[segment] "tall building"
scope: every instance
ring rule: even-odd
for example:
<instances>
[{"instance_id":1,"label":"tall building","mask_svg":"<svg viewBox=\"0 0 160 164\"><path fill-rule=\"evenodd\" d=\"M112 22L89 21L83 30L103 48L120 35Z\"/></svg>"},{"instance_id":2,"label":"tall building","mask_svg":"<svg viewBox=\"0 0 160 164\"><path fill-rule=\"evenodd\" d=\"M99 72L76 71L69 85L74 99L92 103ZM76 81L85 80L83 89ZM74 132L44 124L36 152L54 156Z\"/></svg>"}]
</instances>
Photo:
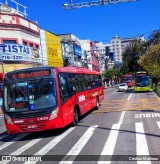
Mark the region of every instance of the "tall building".
<instances>
[{"instance_id":1,"label":"tall building","mask_svg":"<svg viewBox=\"0 0 160 164\"><path fill-rule=\"evenodd\" d=\"M132 45L135 40L139 39L143 41L146 39L142 36L142 37L129 38L125 38L117 37L118 36L114 37L111 39L111 52L114 52L115 57L115 61L118 62L122 62L122 54L125 48L128 46Z\"/></svg>"},{"instance_id":2,"label":"tall building","mask_svg":"<svg viewBox=\"0 0 160 164\"><path fill-rule=\"evenodd\" d=\"M82 57L82 62L86 65L88 66L86 67L93 71L99 71L99 60L98 62L99 52L97 50L97 46L95 42L88 40L80 40L81 45L83 54Z\"/></svg>"}]
</instances>

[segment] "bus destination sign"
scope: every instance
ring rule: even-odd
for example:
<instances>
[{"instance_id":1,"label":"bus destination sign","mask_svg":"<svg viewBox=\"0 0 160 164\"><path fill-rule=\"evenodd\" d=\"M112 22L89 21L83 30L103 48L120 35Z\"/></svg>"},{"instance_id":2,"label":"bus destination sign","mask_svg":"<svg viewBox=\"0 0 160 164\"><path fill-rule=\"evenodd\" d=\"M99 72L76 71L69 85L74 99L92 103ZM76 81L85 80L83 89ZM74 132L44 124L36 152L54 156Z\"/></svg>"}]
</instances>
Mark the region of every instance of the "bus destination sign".
<instances>
[{"instance_id":1,"label":"bus destination sign","mask_svg":"<svg viewBox=\"0 0 160 164\"><path fill-rule=\"evenodd\" d=\"M11 75L11 79L20 79L29 78L36 77L45 76L49 76L50 74L49 70L45 70L43 71L38 71L34 72L36 71L32 72L29 72L25 73L27 72L19 73L15 73Z\"/></svg>"}]
</instances>

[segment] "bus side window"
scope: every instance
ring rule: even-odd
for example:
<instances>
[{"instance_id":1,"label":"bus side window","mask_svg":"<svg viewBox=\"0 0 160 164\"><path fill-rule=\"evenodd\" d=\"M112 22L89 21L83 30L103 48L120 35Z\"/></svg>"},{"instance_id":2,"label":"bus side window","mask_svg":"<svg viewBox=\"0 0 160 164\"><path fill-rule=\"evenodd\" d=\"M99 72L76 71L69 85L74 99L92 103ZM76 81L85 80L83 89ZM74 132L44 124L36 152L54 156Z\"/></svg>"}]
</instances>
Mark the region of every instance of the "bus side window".
<instances>
[{"instance_id":1,"label":"bus side window","mask_svg":"<svg viewBox=\"0 0 160 164\"><path fill-rule=\"evenodd\" d=\"M62 75L60 75L59 78L59 85L61 97L61 103L63 103L70 97L70 93L69 88L67 81L67 78Z\"/></svg>"},{"instance_id":2,"label":"bus side window","mask_svg":"<svg viewBox=\"0 0 160 164\"><path fill-rule=\"evenodd\" d=\"M76 75L74 74L68 74L68 77L70 89L72 94L73 94L77 91L78 87L77 86Z\"/></svg>"}]
</instances>

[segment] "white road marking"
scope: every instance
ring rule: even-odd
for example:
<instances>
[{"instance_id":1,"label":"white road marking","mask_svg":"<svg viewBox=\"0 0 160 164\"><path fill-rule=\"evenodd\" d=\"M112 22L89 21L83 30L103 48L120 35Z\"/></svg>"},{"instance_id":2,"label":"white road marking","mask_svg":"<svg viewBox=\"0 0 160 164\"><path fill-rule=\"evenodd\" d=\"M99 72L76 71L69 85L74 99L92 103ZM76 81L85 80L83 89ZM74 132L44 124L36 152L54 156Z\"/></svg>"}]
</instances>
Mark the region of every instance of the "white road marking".
<instances>
[{"instance_id":1,"label":"white road marking","mask_svg":"<svg viewBox=\"0 0 160 164\"><path fill-rule=\"evenodd\" d=\"M120 127L120 126L122 123L125 115L125 111L124 110L121 114L118 124L113 124L111 131L107 140L105 144L101 153L102 157L104 155L111 155L112 157L113 153L116 143L117 139ZM109 164L112 162L110 161L101 161L101 156L100 159L98 162L98 164ZM128 100L131 98L132 94L132 92L127 99Z\"/></svg>"},{"instance_id":2,"label":"white road marking","mask_svg":"<svg viewBox=\"0 0 160 164\"><path fill-rule=\"evenodd\" d=\"M121 116L119 120L118 124L122 124L124 118L125 112L124 110L121 114Z\"/></svg>"},{"instance_id":3,"label":"white road marking","mask_svg":"<svg viewBox=\"0 0 160 164\"><path fill-rule=\"evenodd\" d=\"M127 99L128 101L132 95L132 92Z\"/></svg>"},{"instance_id":4,"label":"white road marking","mask_svg":"<svg viewBox=\"0 0 160 164\"><path fill-rule=\"evenodd\" d=\"M15 138L14 137L11 141L7 142L0 146L0 150L1 150L14 143L14 142L19 140L30 134L31 133L26 133L19 135Z\"/></svg>"},{"instance_id":5,"label":"white road marking","mask_svg":"<svg viewBox=\"0 0 160 164\"><path fill-rule=\"evenodd\" d=\"M65 158L64 156L64 159L58 164L72 164L76 156L77 155L79 154L90 138L91 137L98 126L99 125L95 125L93 126L92 126L89 128L88 129L82 136L78 141L67 154ZM71 161L65 161L69 159L69 160L73 160ZM71 155L70 157L68 156Z\"/></svg>"},{"instance_id":6,"label":"white road marking","mask_svg":"<svg viewBox=\"0 0 160 164\"><path fill-rule=\"evenodd\" d=\"M31 141L22 147L10 154L11 155L15 155L13 156L19 155L29 148L30 147L32 146L41 140L42 138L38 139L35 139ZM3 164L7 164L9 162L11 161L5 161L7 162L3 161Z\"/></svg>"},{"instance_id":7,"label":"white road marking","mask_svg":"<svg viewBox=\"0 0 160 164\"><path fill-rule=\"evenodd\" d=\"M100 155L101 156L102 154L102 156L105 155L113 155L113 153L116 143L119 130L121 124L113 124L111 131L107 140ZM101 161L101 157L100 157L100 161L99 159L98 164L109 164L112 162L110 161Z\"/></svg>"},{"instance_id":8,"label":"white road marking","mask_svg":"<svg viewBox=\"0 0 160 164\"><path fill-rule=\"evenodd\" d=\"M55 138L46 145L36 153L33 155L42 155L42 156L46 154L55 146L65 137L76 127L73 127L69 129L60 135ZM39 161L28 161L23 164L34 164Z\"/></svg>"},{"instance_id":9,"label":"white road marking","mask_svg":"<svg viewBox=\"0 0 160 164\"><path fill-rule=\"evenodd\" d=\"M136 147L137 155L149 155L149 152L146 139L145 137L143 125L142 123L135 123L136 139ZM151 162L149 161L137 161L137 164L151 164Z\"/></svg>"},{"instance_id":10,"label":"white road marking","mask_svg":"<svg viewBox=\"0 0 160 164\"><path fill-rule=\"evenodd\" d=\"M160 129L160 121L157 121L157 124Z\"/></svg>"}]
</instances>

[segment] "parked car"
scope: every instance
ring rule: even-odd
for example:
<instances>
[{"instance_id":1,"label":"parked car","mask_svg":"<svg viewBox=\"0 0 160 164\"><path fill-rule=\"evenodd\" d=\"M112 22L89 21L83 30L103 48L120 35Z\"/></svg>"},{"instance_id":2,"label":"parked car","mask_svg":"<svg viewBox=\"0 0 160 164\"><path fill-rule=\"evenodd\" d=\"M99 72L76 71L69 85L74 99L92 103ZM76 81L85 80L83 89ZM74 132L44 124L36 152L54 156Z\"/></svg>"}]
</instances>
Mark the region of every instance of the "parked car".
<instances>
[{"instance_id":1,"label":"parked car","mask_svg":"<svg viewBox=\"0 0 160 164\"><path fill-rule=\"evenodd\" d=\"M128 89L128 87L127 83L121 83L120 85L119 83L118 90L119 91L127 91Z\"/></svg>"}]
</instances>

